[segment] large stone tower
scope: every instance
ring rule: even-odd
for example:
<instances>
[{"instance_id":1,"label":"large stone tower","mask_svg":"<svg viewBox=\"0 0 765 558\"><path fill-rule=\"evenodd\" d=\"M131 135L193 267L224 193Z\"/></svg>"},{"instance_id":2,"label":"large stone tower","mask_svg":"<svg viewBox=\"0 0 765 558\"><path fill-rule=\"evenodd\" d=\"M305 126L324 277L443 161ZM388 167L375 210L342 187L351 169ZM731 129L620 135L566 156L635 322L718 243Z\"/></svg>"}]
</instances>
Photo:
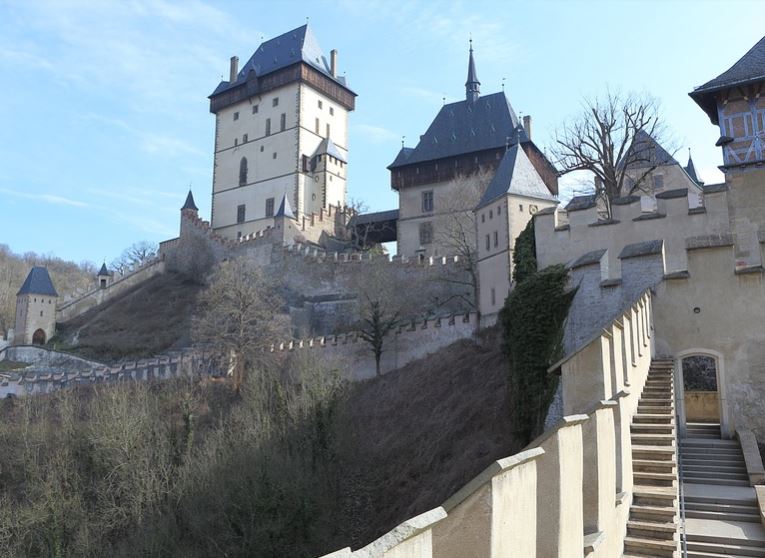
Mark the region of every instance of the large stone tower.
<instances>
[{"instance_id":1,"label":"large stone tower","mask_svg":"<svg viewBox=\"0 0 765 558\"><path fill-rule=\"evenodd\" d=\"M57 293L46 268L33 266L17 295L14 344L19 345L32 344L43 345L55 334Z\"/></svg>"},{"instance_id":2,"label":"large stone tower","mask_svg":"<svg viewBox=\"0 0 765 558\"><path fill-rule=\"evenodd\" d=\"M308 24L261 44L239 71L237 57L231 58L230 80L221 82L210 97L210 111L216 115L216 127L211 225L217 233L230 238L235 238L273 226L273 218L281 200L286 194L297 216L318 212L323 208L345 204L348 151L348 116L355 106L355 93L347 87L345 78L337 74L337 53L333 50L327 60Z\"/></svg>"},{"instance_id":3,"label":"large stone tower","mask_svg":"<svg viewBox=\"0 0 765 558\"><path fill-rule=\"evenodd\" d=\"M719 126L720 136L716 144L722 148L724 164L720 167L726 175L726 183L730 191L728 195L729 215L735 243L737 272L761 271L763 263L761 241L765 240L765 36L729 69L693 91L690 95L708 115L712 123Z\"/></svg>"}]
</instances>

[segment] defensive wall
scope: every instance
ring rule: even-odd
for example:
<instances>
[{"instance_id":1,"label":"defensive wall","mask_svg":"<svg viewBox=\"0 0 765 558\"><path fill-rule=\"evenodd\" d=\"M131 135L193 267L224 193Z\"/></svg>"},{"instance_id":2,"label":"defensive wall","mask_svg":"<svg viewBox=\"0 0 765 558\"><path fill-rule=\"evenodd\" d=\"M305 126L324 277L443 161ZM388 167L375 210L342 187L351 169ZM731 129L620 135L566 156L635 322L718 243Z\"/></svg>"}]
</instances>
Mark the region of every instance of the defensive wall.
<instances>
[{"instance_id":1,"label":"defensive wall","mask_svg":"<svg viewBox=\"0 0 765 558\"><path fill-rule=\"evenodd\" d=\"M473 313L409 321L385 337L381 362L381 374L395 370L415 360L428 356L459 340L471 338L477 329L477 314ZM376 376L376 364L370 345L362 339L358 332L351 333L281 342L273 346L272 351L285 352L311 351L313 356L319 358L324 362L336 362L349 369L353 375L347 379L359 382Z\"/></svg>"},{"instance_id":2,"label":"defensive wall","mask_svg":"<svg viewBox=\"0 0 765 558\"><path fill-rule=\"evenodd\" d=\"M189 350L176 351L155 357L126 362L111 366L80 358L70 354L33 346L14 346L0 351L0 360L8 360L33 364L30 370L20 369L14 372L0 373L0 398L42 394L73 386L100 384L131 380L135 381L160 380L195 374L211 375L212 371L207 355L199 351Z\"/></svg>"},{"instance_id":3,"label":"defensive wall","mask_svg":"<svg viewBox=\"0 0 765 558\"><path fill-rule=\"evenodd\" d=\"M56 322L65 322L109 300L131 288L165 271L165 262L160 258L156 258L140 266L133 268L123 275L119 275L105 287L96 286L92 289L83 293L75 293L72 298L66 299L57 305L56 316Z\"/></svg>"},{"instance_id":4,"label":"defensive wall","mask_svg":"<svg viewBox=\"0 0 765 558\"><path fill-rule=\"evenodd\" d=\"M646 292L639 295L617 319L551 369L560 373L564 402L565 415L557 424L519 453L497 461L438 507L405 522L363 548L353 551L348 547L323 558L491 558L501 557L548 558L611 558L621 555L633 490L630 425L654 354L652 295Z\"/></svg>"}]
</instances>

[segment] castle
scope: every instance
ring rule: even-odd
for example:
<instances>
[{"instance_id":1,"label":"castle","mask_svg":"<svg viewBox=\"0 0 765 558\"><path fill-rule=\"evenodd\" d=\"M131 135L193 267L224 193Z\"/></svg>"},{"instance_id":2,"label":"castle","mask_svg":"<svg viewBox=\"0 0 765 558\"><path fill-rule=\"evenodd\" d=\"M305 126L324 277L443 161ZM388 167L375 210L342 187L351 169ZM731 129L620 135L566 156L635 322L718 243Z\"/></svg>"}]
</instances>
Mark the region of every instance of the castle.
<instances>
[{"instance_id":1,"label":"castle","mask_svg":"<svg viewBox=\"0 0 765 558\"><path fill-rule=\"evenodd\" d=\"M513 242L533 218L538 267L564 263L577 290L565 327L564 358L549 369L561 379L545 433L522 452L495 463L439 507L406 522L361 550L341 550L329 556L420 558L521 556L546 558L680 556L681 542L688 556L764 556L765 473L755 439L765 440L765 354L761 324L765 305L765 37L724 73L689 93L719 131L725 183L705 186L697 177L691 158L685 167L651 138L642 138L660 164L652 171L648 195L616 198L606 220L593 196L577 196L561 209L557 199L557 172L531 139L531 118L520 123L503 92L482 97L471 45L464 101L444 105L415 148L403 147L390 166L392 187L399 192L399 210L359 216L345 206L345 168L348 158L347 120L356 96L337 74L336 52L326 60L309 28L304 26L262 44L241 70L233 58L229 82L222 82L209 98L216 122L212 220L201 220L191 192L181 210L180 237L162 243L157 261L114 280L104 268L93 291L57 307L59 318L68 318L145 278L202 257L214 262L237 256L296 272L283 277L311 288L309 271L365 260L354 239L371 230L373 239L396 239L399 253L391 267L408 274L455 272L448 265L415 267L447 255L448 244L438 232L451 226L446 214L468 215L474 227L468 232L477 268L477 325L491 324L511 288ZM18 294L16 344L44 343L55 329L56 293L45 270L34 268ZM456 208L447 204L467 187L477 192L470 205ZM326 341L299 343L303 350L324 350ZM349 267L332 268L333 281L340 285Z\"/></svg>"}]
</instances>

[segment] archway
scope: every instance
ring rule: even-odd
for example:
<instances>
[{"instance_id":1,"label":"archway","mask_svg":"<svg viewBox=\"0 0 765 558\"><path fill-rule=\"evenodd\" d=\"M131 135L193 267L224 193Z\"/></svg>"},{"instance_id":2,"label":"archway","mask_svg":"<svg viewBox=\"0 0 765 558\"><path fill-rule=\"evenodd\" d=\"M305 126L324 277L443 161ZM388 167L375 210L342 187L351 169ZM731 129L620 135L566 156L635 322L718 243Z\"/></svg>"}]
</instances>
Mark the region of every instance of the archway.
<instances>
[{"instance_id":1,"label":"archway","mask_svg":"<svg viewBox=\"0 0 765 558\"><path fill-rule=\"evenodd\" d=\"M679 376L676 386L680 391L678 399L681 422L680 426L682 434L689 437L714 435L725 437L729 437L728 424L725 412L725 404L722 356L712 351L698 350L689 350L679 355L677 368Z\"/></svg>"},{"instance_id":2,"label":"archway","mask_svg":"<svg viewBox=\"0 0 765 558\"><path fill-rule=\"evenodd\" d=\"M46 342L46 335L43 329L38 329L33 333L32 342L35 345L44 345Z\"/></svg>"}]
</instances>

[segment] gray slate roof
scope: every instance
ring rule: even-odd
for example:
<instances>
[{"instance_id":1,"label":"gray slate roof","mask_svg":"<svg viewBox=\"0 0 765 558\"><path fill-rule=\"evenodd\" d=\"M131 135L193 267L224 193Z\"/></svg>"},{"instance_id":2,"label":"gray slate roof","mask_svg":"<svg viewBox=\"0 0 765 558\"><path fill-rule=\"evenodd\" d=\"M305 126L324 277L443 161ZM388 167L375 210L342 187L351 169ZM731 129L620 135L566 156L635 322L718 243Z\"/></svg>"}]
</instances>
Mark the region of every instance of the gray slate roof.
<instances>
[{"instance_id":1,"label":"gray slate roof","mask_svg":"<svg viewBox=\"0 0 765 558\"><path fill-rule=\"evenodd\" d=\"M566 211L574 211L588 209L596 205L596 194L586 194L584 195L574 196L565 207Z\"/></svg>"},{"instance_id":2,"label":"gray slate roof","mask_svg":"<svg viewBox=\"0 0 765 558\"><path fill-rule=\"evenodd\" d=\"M362 214L358 214L352 217L349 222L349 226L362 225L364 224L398 220L399 216L399 209L389 210Z\"/></svg>"},{"instance_id":3,"label":"gray slate roof","mask_svg":"<svg viewBox=\"0 0 765 558\"><path fill-rule=\"evenodd\" d=\"M187 197L183 206L180 210L188 210L188 209L196 211L198 210L198 208L195 203L192 192L193 191L189 190Z\"/></svg>"},{"instance_id":4,"label":"gray slate roof","mask_svg":"<svg viewBox=\"0 0 765 558\"><path fill-rule=\"evenodd\" d=\"M632 169L647 168L656 165L660 166L671 165L676 165L680 166L677 160L660 144L646 132L640 129L635 135L634 139L630 147L623 157L622 161L632 156L631 153L640 159L647 159L644 161L640 160L628 166Z\"/></svg>"},{"instance_id":5,"label":"gray slate roof","mask_svg":"<svg viewBox=\"0 0 765 558\"><path fill-rule=\"evenodd\" d=\"M289 218L294 219L296 218L290 204L286 194L284 194L277 212L274 217L285 217Z\"/></svg>"},{"instance_id":6,"label":"gray slate roof","mask_svg":"<svg viewBox=\"0 0 765 558\"><path fill-rule=\"evenodd\" d=\"M321 154L326 154L336 158L340 160L345 163L348 163L345 157L342 153L337 147L332 140L328 138L324 138L318 147L315 153L316 155Z\"/></svg>"},{"instance_id":7,"label":"gray slate roof","mask_svg":"<svg viewBox=\"0 0 765 558\"><path fill-rule=\"evenodd\" d=\"M230 88L247 81L248 75L252 70L258 78L301 61L311 66L347 88L345 77L331 75L330 65L310 27L306 24L262 43L255 52L239 71L235 82L222 81L211 95L216 95Z\"/></svg>"},{"instance_id":8,"label":"gray slate roof","mask_svg":"<svg viewBox=\"0 0 765 558\"><path fill-rule=\"evenodd\" d=\"M734 86L738 86L765 80L765 37L763 37L730 68L713 79L696 88L689 94L709 116L716 125L717 121L716 104L713 93Z\"/></svg>"},{"instance_id":9,"label":"gray slate roof","mask_svg":"<svg viewBox=\"0 0 765 558\"><path fill-rule=\"evenodd\" d=\"M30 271L17 295L32 294L51 296L57 297L58 295L54 287L48 271L46 267L35 266Z\"/></svg>"},{"instance_id":10,"label":"gray slate roof","mask_svg":"<svg viewBox=\"0 0 765 558\"><path fill-rule=\"evenodd\" d=\"M110 274L104 262L101 267L98 273L98 276L109 276Z\"/></svg>"},{"instance_id":11,"label":"gray slate roof","mask_svg":"<svg viewBox=\"0 0 765 558\"><path fill-rule=\"evenodd\" d=\"M518 134L519 120L503 91L478 98L474 103L466 100L451 103L443 106L415 148L410 151L401 151L388 169L421 162L434 160L501 147L518 143Z\"/></svg>"},{"instance_id":12,"label":"gray slate roof","mask_svg":"<svg viewBox=\"0 0 765 558\"><path fill-rule=\"evenodd\" d=\"M519 144L516 144L505 153L495 174L483 195L477 207L480 208L507 194L512 194L552 201L555 200Z\"/></svg>"},{"instance_id":13,"label":"gray slate roof","mask_svg":"<svg viewBox=\"0 0 765 558\"><path fill-rule=\"evenodd\" d=\"M693 164L692 158L689 151L689 157L688 162L685 168L686 172L693 181L697 184L701 185L704 183L699 180L696 172L694 162Z\"/></svg>"}]
</instances>

